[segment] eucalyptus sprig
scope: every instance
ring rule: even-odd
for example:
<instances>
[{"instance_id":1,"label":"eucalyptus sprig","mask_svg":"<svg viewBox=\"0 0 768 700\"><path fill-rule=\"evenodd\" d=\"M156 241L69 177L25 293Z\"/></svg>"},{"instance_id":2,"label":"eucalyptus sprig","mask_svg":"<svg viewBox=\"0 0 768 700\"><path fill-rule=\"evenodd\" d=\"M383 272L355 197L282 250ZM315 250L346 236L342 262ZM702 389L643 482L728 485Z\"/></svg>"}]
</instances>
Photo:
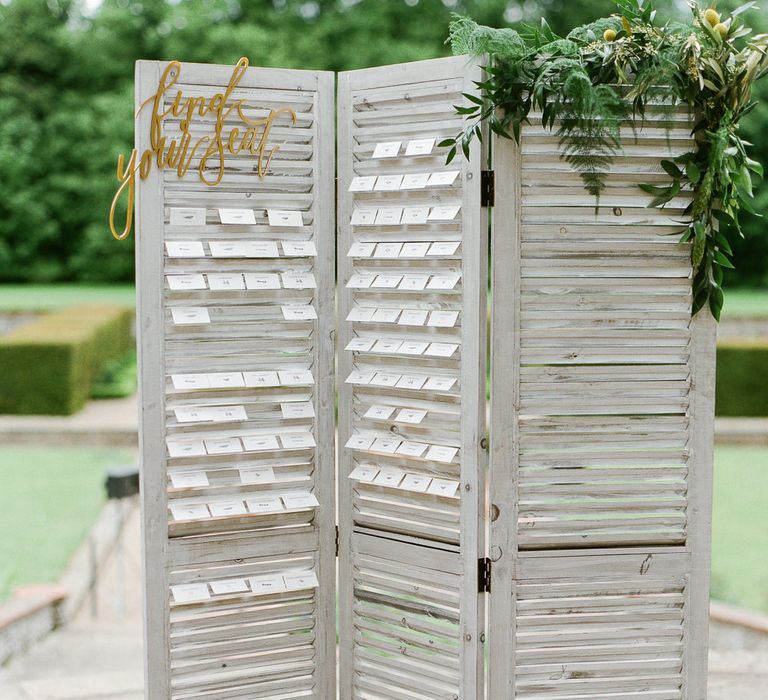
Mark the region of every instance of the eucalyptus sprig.
<instances>
[{"instance_id":1,"label":"eucalyptus sprig","mask_svg":"<svg viewBox=\"0 0 768 700\"><path fill-rule=\"evenodd\" d=\"M621 149L621 125L629 123L635 128L642 122L649 104L673 109L683 103L696 115L694 151L660 163L670 178L669 184L640 186L654 197L650 206L663 207L683 193L692 198L684 212L687 223L680 241L690 243L693 268L693 314L707 305L718 321L723 304L722 267L733 267L729 236L740 234L739 215L742 210L757 214L751 204L754 175L762 178L763 167L747 155L747 143L737 135L740 120L756 106L751 96L753 83L768 73L768 34L753 36L741 16L758 4L750 1L724 18L712 6L705 10L692 1L690 22L657 24L657 15L650 0L615 0L620 13L574 29L567 37L557 37L544 20L539 27L527 27L521 32L479 26L468 18L453 16L449 39L456 54L490 55L485 79L477 84L482 96L464 95L469 104L455 107L465 118L465 128L453 138L439 144L448 148L449 162L460 150L467 157L473 140L481 138L483 121L497 135L519 141L522 125L536 117L547 128L556 129L563 158L579 172L587 190L599 200L614 159Z\"/></svg>"}]
</instances>

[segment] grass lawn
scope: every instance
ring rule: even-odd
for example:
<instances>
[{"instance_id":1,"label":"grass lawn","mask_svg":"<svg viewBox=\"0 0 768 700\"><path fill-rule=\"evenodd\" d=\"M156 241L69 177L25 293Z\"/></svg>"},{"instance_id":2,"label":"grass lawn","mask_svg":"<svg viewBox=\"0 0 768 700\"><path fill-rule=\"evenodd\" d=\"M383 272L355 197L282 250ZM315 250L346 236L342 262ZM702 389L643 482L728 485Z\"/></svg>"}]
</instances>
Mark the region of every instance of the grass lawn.
<instances>
[{"instance_id":1,"label":"grass lawn","mask_svg":"<svg viewBox=\"0 0 768 700\"><path fill-rule=\"evenodd\" d=\"M0 312L21 311L44 311L81 303L117 303L128 306L135 306L135 293L134 286L130 284L103 285L56 284L44 285L22 284L15 285L0 284Z\"/></svg>"},{"instance_id":2,"label":"grass lawn","mask_svg":"<svg viewBox=\"0 0 768 700\"><path fill-rule=\"evenodd\" d=\"M715 449L712 597L741 606L768 612L768 449L763 448L719 446Z\"/></svg>"},{"instance_id":3,"label":"grass lawn","mask_svg":"<svg viewBox=\"0 0 768 700\"><path fill-rule=\"evenodd\" d=\"M62 573L68 561L93 524L105 498L104 478L107 467L136 461L134 453L129 449L8 447L2 446L0 450L0 601L7 597L15 586L22 584L55 582Z\"/></svg>"},{"instance_id":4,"label":"grass lawn","mask_svg":"<svg viewBox=\"0 0 768 700\"><path fill-rule=\"evenodd\" d=\"M768 318L768 289L750 290L752 289L726 289L725 294L725 301L722 314L722 318L750 317L753 318Z\"/></svg>"}]
</instances>

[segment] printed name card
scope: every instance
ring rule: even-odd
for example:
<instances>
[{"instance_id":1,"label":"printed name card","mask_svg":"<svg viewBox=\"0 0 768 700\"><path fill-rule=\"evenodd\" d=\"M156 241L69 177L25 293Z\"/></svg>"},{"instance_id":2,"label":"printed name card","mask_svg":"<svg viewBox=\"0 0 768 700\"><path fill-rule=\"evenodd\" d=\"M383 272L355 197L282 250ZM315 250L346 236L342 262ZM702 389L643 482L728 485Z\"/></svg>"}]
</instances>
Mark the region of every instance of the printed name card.
<instances>
[{"instance_id":1,"label":"printed name card","mask_svg":"<svg viewBox=\"0 0 768 700\"><path fill-rule=\"evenodd\" d=\"M459 486L459 482L451 480L433 478L427 490L427 493L439 496L448 497L454 497Z\"/></svg>"},{"instance_id":2,"label":"printed name card","mask_svg":"<svg viewBox=\"0 0 768 700\"><path fill-rule=\"evenodd\" d=\"M407 258L420 258L425 256L430 246L430 243L424 242L416 242L412 243L404 243L400 253L400 257Z\"/></svg>"},{"instance_id":3,"label":"printed name card","mask_svg":"<svg viewBox=\"0 0 768 700\"><path fill-rule=\"evenodd\" d=\"M246 288L244 279L242 274L230 273L208 273L207 276L209 286L212 291L244 290Z\"/></svg>"},{"instance_id":4,"label":"printed name card","mask_svg":"<svg viewBox=\"0 0 768 700\"><path fill-rule=\"evenodd\" d=\"M429 282L426 288L433 290L453 290L461 278L461 273L452 273L454 274L438 275L434 275Z\"/></svg>"},{"instance_id":5,"label":"printed name card","mask_svg":"<svg viewBox=\"0 0 768 700\"><path fill-rule=\"evenodd\" d=\"M314 241L282 241L281 244L284 255L288 257L312 257L317 256L317 250Z\"/></svg>"},{"instance_id":6,"label":"printed name card","mask_svg":"<svg viewBox=\"0 0 768 700\"><path fill-rule=\"evenodd\" d=\"M458 451L458 448L434 445L429 448L426 457L426 459L447 463L452 462Z\"/></svg>"},{"instance_id":7,"label":"printed name card","mask_svg":"<svg viewBox=\"0 0 768 700\"><path fill-rule=\"evenodd\" d=\"M405 174L402 179L400 186L400 190L424 189L426 187L430 177L430 173L413 173L411 174Z\"/></svg>"},{"instance_id":8,"label":"printed name card","mask_svg":"<svg viewBox=\"0 0 768 700\"><path fill-rule=\"evenodd\" d=\"M431 174L428 182L428 186L448 186L452 185L461 172L457 171L444 171L442 172L436 172Z\"/></svg>"},{"instance_id":9,"label":"printed name card","mask_svg":"<svg viewBox=\"0 0 768 700\"><path fill-rule=\"evenodd\" d=\"M374 191L395 191L399 190L403 179L403 175L382 175L377 178L374 188Z\"/></svg>"},{"instance_id":10,"label":"printed name card","mask_svg":"<svg viewBox=\"0 0 768 700\"><path fill-rule=\"evenodd\" d=\"M287 509L300 509L311 508L319 506L319 501L313 493L300 493L282 494L282 499Z\"/></svg>"},{"instance_id":11,"label":"printed name card","mask_svg":"<svg viewBox=\"0 0 768 700\"><path fill-rule=\"evenodd\" d=\"M359 176L352 179L348 189L349 192L367 192L372 191L375 185L377 178L376 176Z\"/></svg>"},{"instance_id":12,"label":"printed name card","mask_svg":"<svg viewBox=\"0 0 768 700\"><path fill-rule=\"evenodd\" d=\"M377 258L396 258L399 256L403 243L379 243L376 247L372 257Z\"/></svg>"},{"instance_id":13,"label":"printed name card","mask_svg":"<svg viewBox=\"0 0 768 700\"><path fill-rule=\"evenodd\" d=\"M248 290L271 290L280 289L280 278L278 274L270 273L264 274L246 273L244 276L245 283Z\"/></svg>"},{"instance_id":14,"label":"printed name card","mask_svg":"<svg viewBox=\"0 0 768 700\"><path fill-rule=\"evenodd\" d=\"M436 310L431 312L427 325L434 327L454 327L459 315L457 311L440 311Z\"/></svg>"},{"instance_id":15,"label":"printed name card","mask_svg":"<svg viewBox=\"0 0 768 700\"><path fill-rule=\"evenodd\" d=\"M192 439L168 438L166 441L168 452L170 457L190 457L205 456L207 453L205 449L205 445L202 440Z\"/></svg>"},{"instance_id":16,"label":"printed name card","mask_svg":"<svg viewBox=\"0 0 768 700\"><path fill-rule=\"evenodd\" d=\"M373 481L378 474L380 470L378 467L371 465L357 465L350 473L348 477L350 479L369 483Z\"/></svg>"},{"instance_id":17,"label":"printed name card","mask_svg":"<svg viewBox=\"0 0 768 700\"><path fill-rule=\"evenodd\" d=\"M427 223L430 209L427 207L404 207L403 214L401 220L402 224L418 225Z\"/></svg>"},{"instance_id":18,"label":"printed name card","mask_svg":"<svg viewBox=\"0 0 768 700\"><path fill-rule=\"evenodd\" d=\"M283 577L285 587L287 591L305 590L317 588L319 584L316 574L313 572L303 572L284 576Z\"/></svg>"},{"instance_id":19,"label":"printed name card","mask_svg":"<svg viewBox=\"0 0 768 700\"><path fill-rule=\"evenodd\" d=\"M253 241L239 242L235 241L231 242L209 241L209 247L214 258L275 258L279 257L277 245L276 241Z\"/></svg>"},{"instance_id":20,"label":"printed name card","mask_svg":"<svg viewBox=\"0 0 768 700\"><path fill-rule=\"evenodd\" d=\"M186 374L184 375L171 375L172 382L175 389L182 390L194 390L210 388L210 383L206 374Z\"/></svg>"},{"instance_id":21,"label":"printed name card","mask_svg":"<svg viewBox=\"0 0 768 700\"><path fill-rule=\"evenodd\" d=\"M371 321L376 310L376 309L368 307L354 307L349 313L346 319L347 321L356 322L366 322Z\"/></svg>"},{"instance_id":22,"label":"printed name card","mask_svg":"<svg viewBox=\"0 0 768 700\"><path fill-rule=\"evenodd\" d=\"M428 448L428 444L412 441L404 441L397 447L396 453L401 455L413 457L420 457Z\"/></svg>"},{"instance_id":23,"label":"printed name card","mask_svg":"<svg viewBox=\"0 0 768 700\"><path fill-rule=\"evenodd\" d=\"M231 500L229 501L222 501L208 504L209 509L213 517L230 517L242 515L246 515L247 511L243 502L235 500Z\"/></svg>"},{"instance_id":24,"label":"printed name card","mask_svg":"<svg viewBox=\"0 0 768 700\"><path fill-rule=\"evenodd\" d=\"M420 291L425 289L429 280L429 275L423 274L404 274L398 289L412 291Z\"/></svg>"},{"instance_id":25,"label":"printed name card","mask_svg":"<svg viewBox=\"0 0 768 700\"><path fill-rule=\"evenodd\" d=\"M205 487L209 486L209 481L204 471L188 471L184 472L171 472L170 477L173 487L178 488L188 488Z\"/></svg>"},{"instance_id":26,"label":"printed name card","mask_svg":"<svg viewBox=\"0 0 768 700\"><path fill-rule=\"evenodd\" d=\"M303 305L301 306L281 306L282 315L285 320L301 320L299 321L313 320L317 319L317 313L313 305Z\"/></svg>"},{"instance_id":27,"label":"printed name card","mask_svg":"<svg viewBox=\"0 0 768 700\"><path fill-rule=\"evenodd\" d=\"M250 590L245 579L228 579L230 580L212 581L209 585L214 595L228 595L247 592Z\"/></svg>"},{"instance_id":28,"label":"printed name card","mask_svg":"<svg viewBox=\"0 0 768 700\"><path fill-rule=\"evenodd\" d=\"M175 325L193 325L206 324L210 323L210 318L208 309L201 307L173 307L171 310L171 315Z\"/></svg>"},{"instance_id":29,"label":"printed name card","mask_svg":"<svg viewBox=\"0 0 768 700\"><path fill-rule=\"evenodd\" d=\"M361 338L353 338L347 345L345 349L349 351L366 352L370 350L376 341L372 338Z\"/></svg>"},{"instance_id":30,"label":"printed name card","mask_svg":"<svg viewBox=\"0 0 768 700\"><path fill-rule=\"evenodd\" d=\"M391 142L382 142L375 145L372 156L375 159L396 157L400 151L401 143L400 141L393 141Z\"/></svg>"},{"instance_id":31,"label":"printed name card","mask_svg":"<svg viewBox=\"0 0 768 700\"><path fill-rule=\"evenodd\" d=\"M210 388L245 388L245 383L242 373L236 372L222 372L218 373L211 373L207 375Z\"/></svg>"},{"instance_id":32,"label":"printed name card","mask_svg":"<svg viewBox=\"0 0 768 700\"><path fill-rule=\"evenodd\" d=\"M363 258L370 257L373 253L376 247L376 243L355 242L350 248L347 254L348 257L358 257Z\"/></svg>"},{"instance_id":33,"label":"printed name card","mask_svg":"<svg viewBox=\"0 0 768 700\"><path fill-rule=\"evenodd\" d=\"M266 514L280 512L284 510L284 506L278 495L264 495L258 497L246 498L245 503L249 513L256 514Z\"/></svg>"},{"instance_id":34,"label":"printed name card","mask_svg":"<svg viewBox=\"0 0 768 700\"><path fill-rule=\"evenodd\" d=\"M203 583L196 583L192 584L171 585L171 590L175 604L188 604L210 600L210 594L207 584Z\"/></svg>"},{"instance_id":35,"label":"printed name card","mask_svg":"<svg viewBox=\"0 0 768 700\"><path fill-rule=\"evenodd\" d=\"M259 595L265 595L287 591L282 575L264 575L266 576L251 577L249 581L252 593Z\"/></svg>"},{"instance_id":36,"label":"printed name card","mask_svg":"<svg viewBox=\"0 0 768 700\"><path fill-rule=\"evenodd\" d=\"M240 480L243 485L266 484L275 482L275 475L272 466L265 466L263 467L243 467L239 469L239 474Z\"/></svg>"},{"instance_id":37,"label":"printed name card","mask_svg":"<svg viewBox=\"0 0 768 700\"><path fill-rule=\"evenodd\" d=\"M399 225L403 211L403 207L384 207L377 210L375 221L375 225L381 226Z\"/></svg>"},{"instance_id":38,"label":"printed name card","mask_svg":"<svg viewBox=\"0 0 768 700\"><path fill-rule=\"evenodd\" d=\"M206 282L203 274L198 274L192 273L190 274L170 274L166 276L169 288L174 291L199 290L203 290L207 289Z\"/></svg>"},{"instance_id":39,"label":"printed name card","mask_svg":"<svg viewBox=\"0 0 768 700\"><path fill-rule=\"evenodd\" d=\"M349 449L362 450L366 450L370 448L373 443L375 438L371 436L361 435L353 435L346 441L345 447Z\"/></svg>"},{"instance_id":40,"label":"printed name card","mask_svg":"<svg viewBox=\"0 0 768 700\"><path fill-rule=\"evenodd\" d=\"M241 439L245 450L249 452L268 451L273 451L281 449L275 435L258 435L256 436L245 436Z\"/></svg>"},{"instance_id":41,"label":"printed name card","mask_svg":"<svg viewBox=\"0 0 768 700\"><path fill-rule=\"evenodd\" d=\"M449 241L447 242L436 242L432 244L427 252L427 256L451 256L455 254L460 245L460 241Z\"/></svg>"},{"instance_id":42,"label":"printed name card","mask_svg":"<svg viewBox=\"0 0 768 700\"><path fill-rule=\"evenodd\" d=\"M289 271L287 272L281 273L283 287L287 289L315 289L317 285L314 275L310 272L299 272Z\"/></svg>"},{"instance_id":43,"label":"printed name card","mask_svg":"<svg viewBox=\"0 0 768 700\"><path fill-rule=\"evenodd\" d=\"M244 406L220 407L196 407L178 407L173 409L178 423L210 422L228 422L243 421L247 420L247 416Z\"/></svg>"},{"instance_id":44,"label":"printed name card","mask_svg":"<svg viewBox=\"0 0 768 700\"><path fill-rule=\"evenodd\" d=\"M426 139L418 139L410 140L406 146L405 155L408 156L422 156L431 154L435 144L435 138L428 138Z\"/></svg>"},{"instance_id":45,"label":"printed name card","mask_svg":"<svg viewBox=\"0 0 768 700\"><path fill-rule=\"evenodd\" d=\"M366 209L358 208L353 211L350 222L353 225L372 225L375 220L377 209Z\"/></svg>"},{"instance_id":46,"label":"printed name card","mask_svg":"<svg viewBox=\"0 0 768 700\"><path fill-rule=\"evenodd\" d=\"M374 479L372 483L381 486L395 487L398 486L405 476L405 472L396 468L382 468Z\"/></svg>"},{"instance_id":47,"label":"printed name card","mask_svg":"<svg viewBox=\"0 0 768 700\"><path fill-rule=\"evenodd\" d=\"M204 441L206 450L209 455L231 454L243 452L243 446L241 442L238 438L224 438L220 439L208 439Z\"/></svg>"},{"instance_id":48,"label":"printed name card","mask_svg":"<svg viewBox=\"0 0 768 700\"><path fill-rule=\"evenodd\" d=\"M364 415L364 417L377 420L387 420L392 415L396 408L390 406L374 405L368 409Z\"/></svg>"},{"instance_id":49,"label":"printed name card","mask_svg":"<svg viewBox=\"0 0 768 700\"><path fill-rule=\"evenodd\" d=\"M461 209L461 205L445 205L443 206L437 206L432 208L428 217L428 221L453 221Z\"/></svg>"},{"instance_id":50,"label":"printed name card","mask_svg":"<svg viewBox=\"0 0 768 700\"><path fill-rule=\"evenodd\" d=\"M203 258L205 255L202 242L196 241L166 241L165 245L168 256L174 258Z\"/></svg>"},{"instance_id":51,"label":"printed name card","mask_svg":"<svg viewBox=\"0 0 768 700\"><path fill-rule=\"evenodd\" d=\"M285 449L305 449L315 447L316 443L313 434L305 431L304 433L295 433L281 434L279 437L282 444Z\"/></svg>"},{"instance_id":52,"label":"printed name card","mask_svg":"<svg viewBox=\"0 0 768 700\"><path fill-rule=\"evenodd\" d=\"M427 410L420 410L407 408L399 411L395 419L396 422L412 424L420 424L427 415Z\"/></svg>"},{"instance_id":53,"label":"printed name card","mask_svg":"<svg viewBox=\"0 0 768 700\"><path fill-rule=\"evenodd\" d=\"M314 408L312 402L281 402L280 406L282 417L286 419L290 419L311 418L315 416Z\"/></svg>"},{"instance_id":54,"label":"printed name card","mask_svg":"<svg viewBox=\"0 0 768 700\"><path fill-rule=\"evenodd\" d=\"M169 507L173 517L177 521L193 520L210 519L211 515L206 505L199 503L171 503Z\"/></svg>"},{"instance_id":55,"label":"printed name card","mask_svg":"<svg viewBox=\"0 0 768 700\"><path fill-rule=\"evenodd\" d=\"M423 475L411 474L407 474L399 486L402 489L420 493L426 493L432 480L430 477Z\"/></svg>"},{"instance_id":56,"label":"printed name card","mask_svg":"<svg viewBox=\"0 0 768 700\"><path fill-rule=\"evenodd\" d=\"M314 376L310 370L280 370L278 373L280 384L284 386L306 386L314 384Z\"/></svg>"},{"instance_id":57,"label":"printed name card","mask_svg":"<svg viewBox=\"0 0 768 700\"><path fill-rule=\"evenodd\" d=\"M206 225L206 208L170 208L169 213L169 221L170 225L179 226L183 226Z\"/></svg>"},{"instance_id":58,"label":"printed name card","mask_svg":"<svg viewBox=\"0 0 768 700\"><path fill-rule=\"evenodd\" d=\"M302 214L300 211L292 210L267 210L267 214L269 226L274 227L303 227L303 222Z\"/></svg>"},{"instance_id":59,"label":"printed name card","mask_svg":"<svg viewBox=\"0 0 768 700\"><path fill-rule=\"evenodd\" d=\"M243 209L219 208L219 217L222 224L241 224L252 225L256 224L255 214L253 209Z\"/></svg>"},{"instance_id":60,"label":"printed name card","mask_svg":"<svg viewBox=\"0 0 768 700\"><path fill-rule=\"evenodd\" d=\"M277 371L254 371L252 372L244 372L243 375L245 386L249 388L270 387L275 387L280 386L280 380Z\"/></svg>"}]
</instances>

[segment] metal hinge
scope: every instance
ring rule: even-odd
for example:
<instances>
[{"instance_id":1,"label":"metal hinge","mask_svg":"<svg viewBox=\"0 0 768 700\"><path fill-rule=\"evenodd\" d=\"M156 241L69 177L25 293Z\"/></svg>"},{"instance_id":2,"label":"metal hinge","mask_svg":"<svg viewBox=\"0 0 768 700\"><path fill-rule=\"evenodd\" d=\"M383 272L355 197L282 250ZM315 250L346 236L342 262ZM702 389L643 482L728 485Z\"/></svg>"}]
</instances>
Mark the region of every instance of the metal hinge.
<instances>
[{"instance_id":1,"label":"metal hinge","mask_svg":"<svg viewBox=\"0 0 768 700\"><path fill-rule=\"evenodd\" d=\"M495 172L492 170L483 170L481 173L481 207L493 207L495 203Z\"/></svg>"},{"instance_id":2,"label":"metal hinge","mask_svg":"<svg viewBox=\"0 0 768 700\"><path fill-rule=\"evenodd\" d=\"M491 570L492 562L488 557L478 559L478 592L483 593L490 593L491 589Z\"/></svg>"},{"instance_id":3,"label":"metal hinge","mask_svg":"<svg viewBox=\"0 0 768 700\"><path fill-rule=\"evenodd\" d=\"M339 555L340 542L339 529L338 525L336 525L335 528L335 556L338 557Z\"/></svg>"}]
</instances>

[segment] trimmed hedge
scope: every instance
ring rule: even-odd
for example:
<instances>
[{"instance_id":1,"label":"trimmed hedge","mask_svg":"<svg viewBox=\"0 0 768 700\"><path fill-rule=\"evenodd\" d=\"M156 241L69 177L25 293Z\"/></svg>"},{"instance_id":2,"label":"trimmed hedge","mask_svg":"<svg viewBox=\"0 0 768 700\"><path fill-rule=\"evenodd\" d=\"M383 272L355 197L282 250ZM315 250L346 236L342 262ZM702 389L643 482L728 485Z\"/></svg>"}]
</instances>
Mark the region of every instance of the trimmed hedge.
<instances>
[{"instance_id":1,"label":"trimmed hedge","mask_svg":"<svg viewBox=\"0 0 768 700\"><path fill-rule=\"evenodd\" d=\"M133 346L132 330L133 310L114 305L91 304L70 307L47 314L0 337L0 413L62 415L69 415L80 409L89 398L92 386L105 364L120 357Z\"/></svg>"},{"instance_id":2,"label":"trimmed hedge","mask_svg":"<svg viewBox=\"0 0 768 700\"><path fill-rule=\"evenodd\" d=\"M720 416L734 416L761 417L768 416L768 340L764 339L719 341L717 348L717 363L716 374L717 382L716 405L716 414Z\"/></svg>"}]
</instances>

